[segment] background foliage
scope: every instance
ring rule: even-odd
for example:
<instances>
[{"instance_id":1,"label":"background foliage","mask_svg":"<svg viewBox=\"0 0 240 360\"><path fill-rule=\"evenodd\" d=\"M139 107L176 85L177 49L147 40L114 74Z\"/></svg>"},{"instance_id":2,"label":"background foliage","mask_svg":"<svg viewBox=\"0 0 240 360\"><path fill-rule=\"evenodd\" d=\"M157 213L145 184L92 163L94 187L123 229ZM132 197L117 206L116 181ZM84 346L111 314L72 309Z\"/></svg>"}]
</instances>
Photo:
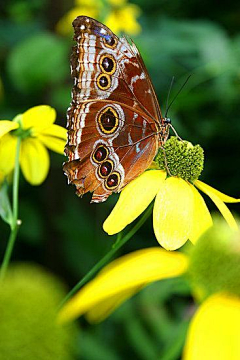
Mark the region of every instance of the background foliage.
<instances>
[{"instance_id":1,"label":"background foliage","mask_svg":"<svg viewBox=\"0 0 240 360\"><path fill-rule=\"evenodd\" d=\"M173 75L176 79L171 96L175 94L188 75L193 75L172 106L169 114L176 129L182 138L200 144L205 150L205 167L202 179L228 194L239 197L239 166L240 104L239 100L240 86L240 11L238 3L231 0L222 4L214 2L196 0L191 2L176 0L171 2L150 0L134 1L143 10L139 19L143 32L133 38L140 50L151 77L164 114L167 93ZM72 83L69 67L69 59L72 43L71 38L56 33L56 25L61 18L73 5L72 1L34 0L10 0L0 4L0 119L9 119L35 105L46 104L55 107L58 113L57 124L65 126L65 113L70 101ZM63 157L52 153L50 174L44 184L38 187L32 187L22 179L20 187L20 217L23 221L12 260L37 262L57 275L71 288L108 250L114 240L102 231L102 224L115 203L118 196L114 195L103 205L90 204L90 194L79 200L74 194L74 188L67 186L62 170ZM78 339L79 357L86 359L116 360L125 358L170 360L179 358L192 304L186 284L178 279L154 284L126 303L102 324L91 326L81 319ZM121 254L143 247L158 246L153 233L150 218L142 230L121 250ZM0 253L4 253L9 230L2 221L0 225L1 232Z\"/></svg>"}]
</instances>

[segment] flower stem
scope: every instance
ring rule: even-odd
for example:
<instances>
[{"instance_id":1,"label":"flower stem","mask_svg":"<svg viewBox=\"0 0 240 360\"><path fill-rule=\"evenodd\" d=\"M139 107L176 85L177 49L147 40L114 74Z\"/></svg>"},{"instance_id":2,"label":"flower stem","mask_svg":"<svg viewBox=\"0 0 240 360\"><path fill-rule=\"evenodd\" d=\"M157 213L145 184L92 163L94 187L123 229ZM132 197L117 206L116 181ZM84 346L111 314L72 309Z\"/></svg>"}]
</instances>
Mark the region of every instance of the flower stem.
<instances>
[{"instance_id":1,"label":"flower stem","mask_svg":"<svg viewBox=\"0 0 240 360\"><path fill-rule=\"evenodd\" d=\"M20 165L19 161L20 153L21 139L22 138L18 137L17 144L15 161L15 165L13 177L13 215L11 225L11 231L8 242L6 250L4 256L0 272L0 281L2 281L6 273L8 267L12 252L14 246L20 223L18 219L18 201L19 181Z\"/></svg>"},{"instance_id":2,"label":"flower stem","mask_svg":"<svg viewBox=\"0 0 240 360\"><path fill-rule=\"evenodd\" d=\"M118 235L116 241L112 246L112 247L108 253L98 262L94 265L90 271L78 282L66 296L62 301L59 306L60 309L70 297L74 295L77 291L99 271L113 256L128 240L132 238L132 237L139 229L144 223L150 215L152 211L152 206L154 205L150 205L146 212L143 215L137 223L126 235L122 237L120 232Z\"/></svg>"}]
</instances>

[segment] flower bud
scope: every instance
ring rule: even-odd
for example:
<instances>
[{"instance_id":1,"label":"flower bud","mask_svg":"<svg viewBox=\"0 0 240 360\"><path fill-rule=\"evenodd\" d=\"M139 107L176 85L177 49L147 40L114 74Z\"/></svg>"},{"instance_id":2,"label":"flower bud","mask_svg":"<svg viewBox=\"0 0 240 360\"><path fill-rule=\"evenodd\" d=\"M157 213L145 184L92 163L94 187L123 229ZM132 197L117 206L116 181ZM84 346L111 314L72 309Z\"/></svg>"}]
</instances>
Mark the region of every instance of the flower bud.
<instances>
[{"instance_id":1,"label":"flower bud","mask_svg":"<svg viewBox=\"0 0 240 360\"><path fill-rule=\"evenodd\" d=\"M192 250L190 258L190 263L188 273L194 285L199 288L203 289L206 294L209 295L218 292L228 292L240 296L240 232L232 231L227 224L219 219L214 220L215 225L206 232L198 241Z\"/></svg>"},{"instance_id":2,"label":"flower bud","mask_svg":"<svg viewBox=\"0 0 240 360\"><path fill-rule=\"evenodd\" d=\"M75 329L72 324L68 326L60 326L56 321L57 307L65 294L62 284L53 276L38 266L18 264L10 268L4 280L1 284L0 293L0 311L1 315L0 328L1 337L0 346L0 350L1 358L8 359L13 359L14 355L18 359L49 359L70 360L74 358L74 350L72 342L76 334Z\"/></svg>"}]
</instances>

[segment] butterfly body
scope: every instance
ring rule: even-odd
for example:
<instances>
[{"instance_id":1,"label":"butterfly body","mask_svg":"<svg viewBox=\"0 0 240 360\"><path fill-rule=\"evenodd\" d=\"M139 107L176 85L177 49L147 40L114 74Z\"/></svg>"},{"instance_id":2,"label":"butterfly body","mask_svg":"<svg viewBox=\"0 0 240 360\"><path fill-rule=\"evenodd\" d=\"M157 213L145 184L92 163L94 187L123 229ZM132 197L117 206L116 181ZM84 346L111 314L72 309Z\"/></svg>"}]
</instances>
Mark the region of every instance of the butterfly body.
<instances>
[{"instance_id":1,"label":"butterfly body","mask_svg":"<svg viewBox=\"0 0 240 360\"><path fill-rule=\"evenodd\" d=\"M124 38L119 38L110 31L107 27L95 20L84 16L80 16L74 20L73 24L77 45L73 47L73 51L71 59L71 72L74 82L72 93L72 101L67 113L68 141L65 150L68 160L64 165L64 171L68 177L69 182L75 185L77 194L81 196L89 191L93 193L92 202L104 202L112 192L118 192L128 183L149 167L159 147L163 145L168 135L169 124L161 114L157 99L146 69L141 57L135 45L130 43Z\"/></svg>"}]
</instances>

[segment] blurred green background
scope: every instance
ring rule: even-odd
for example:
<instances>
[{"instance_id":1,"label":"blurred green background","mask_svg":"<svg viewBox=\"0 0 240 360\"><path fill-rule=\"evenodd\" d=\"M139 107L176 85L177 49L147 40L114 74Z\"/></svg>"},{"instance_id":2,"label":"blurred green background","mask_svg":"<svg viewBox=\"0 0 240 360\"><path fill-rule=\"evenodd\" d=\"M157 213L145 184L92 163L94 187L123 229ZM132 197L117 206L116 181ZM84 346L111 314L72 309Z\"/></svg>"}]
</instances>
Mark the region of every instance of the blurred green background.
<instances>
[{"instance_id":1,"label":"blurred green background","mask_svg":"<svg viewBox=\"0 0 240 360\"><path fill-rule=\"evenodd\" d=\"M199 0L191 1L137 0L132 2L140 7L141 13L138 19L142 30L137 36L131 36L140 50L155 87L163 113L165 109L167 95L172 76L176 78L171 97L176 93L189 74L193 75L168 112L173 124L181 137L190 141L194 144L199 143L205 150L205 168L201 179L232 196L239 197L240 100L240 4L232 0L225 3ZM33 0L9 0L0 2L0 119L9 119L35 105L47 104L56 108L58 115L57 124L66 126L66 110L69 105L72 82L70 74L69 60L72 44L71 35L63 36L57 32L56 27L60 19L75 6L73 1ZM21 178L20 191L20 216L22 224L13 254L13 261L30 261L40 264L60 277L70 289L109 249L115 238L107 236L102 229L102 224L117 200L117 195L113 195L105 204L90 204L90 193L79 199L74 194L74 187L68 186L62 171L63 156L51 153L51 168L47 180L40 187L32 187ZM102 324L91 326L83 319L79 320L80 327L77 344L80 359L113 360L130 358L139 359L179 359L192 306L189 290L184 282L180 279L153 284L125 304ZM117 255L123 254L143 247L158 246L152 230L152 222L150 218L145 225ZM3 257L9 232L8 226L0 222L1 234L0 253ZM103 2L103 9L111 12L111 4ZM213 205L207 201L210 209L214 209ZM237 212L237 205L230 208Z\"/></svg>"}]
</instances>

